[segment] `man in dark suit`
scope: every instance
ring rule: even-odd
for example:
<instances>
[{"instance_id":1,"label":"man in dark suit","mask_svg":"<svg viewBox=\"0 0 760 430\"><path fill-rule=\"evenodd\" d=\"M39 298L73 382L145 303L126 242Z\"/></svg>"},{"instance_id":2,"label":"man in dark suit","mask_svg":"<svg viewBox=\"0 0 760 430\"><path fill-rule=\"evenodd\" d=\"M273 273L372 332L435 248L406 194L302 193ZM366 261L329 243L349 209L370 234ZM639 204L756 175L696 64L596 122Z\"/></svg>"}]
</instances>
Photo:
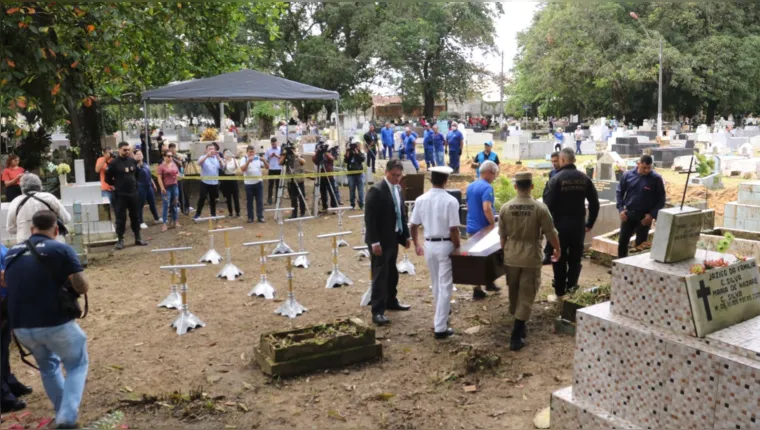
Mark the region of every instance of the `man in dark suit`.
<instances>
[{"instance_id":1,"label":"man in dark suit","mask_svg":"<svg viewBox=\"0 0 760 430\"><path fill-rule=\"evenodd\" d=\"M371 304L372 308L373 322L378 325L385 325L391 322L384 315L386 310L406 311L412 307L399 303L397 296L397 286L399 277L396 265L398 253L398 245L403 245L408 249L410 245L410 235L408 227L403 198L400 190L399 183L403 175L403 167L400 160L394 159L387 163L385 171L385 179L379 182L369 189L366 200L365 214L366 236L366 242L371 251L372 289Z\"/></svg>"}]
</instances>

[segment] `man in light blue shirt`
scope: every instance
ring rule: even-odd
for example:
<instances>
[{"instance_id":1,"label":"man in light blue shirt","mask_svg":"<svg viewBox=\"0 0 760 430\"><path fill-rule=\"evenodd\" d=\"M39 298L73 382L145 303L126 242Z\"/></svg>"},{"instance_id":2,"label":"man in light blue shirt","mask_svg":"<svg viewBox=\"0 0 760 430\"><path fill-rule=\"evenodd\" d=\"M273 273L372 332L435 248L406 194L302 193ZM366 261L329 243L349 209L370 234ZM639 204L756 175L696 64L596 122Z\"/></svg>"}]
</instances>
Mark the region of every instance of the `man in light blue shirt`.
<instances>
[{"instance_id":1,"label":"man in light blue shirt","mask_svg":"<svg viewBox=\"0 0 760 430\"><path fill-rule=\"evenodd\" d=\"M217 216L216 211L216 201L218 197L219 187L219 181L214 179L201 179L199 197L195 218L200 218L204 204L208 194L211 216ZM211 143L206 146L206 154L199 158L198 163L201 168L201 176L208 177L215 177L219 176L220 169L223 164L222 158L220 157L215 143Z\"/></svg>"},{"instance_id":2,"label":"man in light blue shirt","mask_svg":"<svg viewBox=\"0 0 760 430\"><path fill-rule=\"evenodd\" d=\"M460 159L464 137L461 131L458 130L458 126L456 122L452 122L451 127L451 131L449 132L446 140L449 154L449 166L453 169L455 174L459 174Z\"/></svg>"},{"instance_id":3,"label":"man in light blue shirt","mask_svg":"<svg viewBox=\"0 0 760 430\"><path fill-rule=\"evenodd\" d=\"M387 153L387 159L391 159L393 155L394 141L394 134L395 132L390 123L386 122L384 127L381 131L381 139L383 147L381 154L381 159L386 159L386 151Z\"/></svg>"},{"instance_id":4,"label":"man in light blue shirt","mask_svg":"<svg viewBox=\"0 0 760 430\"><path fill-rule=\"evenodd\" d=\"M268 176L279 176L281 173L281 167L279 161L281 154L281 150L278 146L277 138L275 137L270 138L271 146L265 153L265 162L269 164L268 171ZM268 182L267 204L272 205L272 197L278 180L269 179Z\"/></svg>"},{"instance_id":5,"label":"man in light blue shirt","mask_svg":"<svg viewBox=\"0 0 760 430\"><path fill-rule=\"evenodd\" d=\"M434 151L435 166L444 166L445 138L443 134L439 132L439 128L438 125L433 125L432 134L431 138Z\"/></svg>"}]
</instances>

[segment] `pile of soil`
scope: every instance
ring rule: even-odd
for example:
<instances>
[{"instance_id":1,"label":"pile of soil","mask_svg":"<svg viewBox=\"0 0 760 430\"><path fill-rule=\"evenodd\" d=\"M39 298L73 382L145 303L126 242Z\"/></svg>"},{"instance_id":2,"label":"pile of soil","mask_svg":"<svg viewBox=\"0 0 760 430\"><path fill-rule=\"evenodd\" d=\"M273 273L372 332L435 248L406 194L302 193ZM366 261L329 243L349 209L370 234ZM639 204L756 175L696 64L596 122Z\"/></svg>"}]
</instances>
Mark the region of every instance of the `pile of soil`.
<instances>
[{"instance_id":1,"label":"pile of soil","mask_svg":"<svg viewBox=\"0 0 760 430\"><path fill-rule=\"evenodd\" d=\"M708 208L715 210L716 216L722 217L724 213L724 205L729 202L737 201L738 197L738 188L735 187L717 190L708 190L702 186L692 186L687 189L685 202L702 201L707 200ZM680 202L683 197L683 184L678 184L666 183L666 193L669 200L673 202Z\"/></svg>"}]
</instances>

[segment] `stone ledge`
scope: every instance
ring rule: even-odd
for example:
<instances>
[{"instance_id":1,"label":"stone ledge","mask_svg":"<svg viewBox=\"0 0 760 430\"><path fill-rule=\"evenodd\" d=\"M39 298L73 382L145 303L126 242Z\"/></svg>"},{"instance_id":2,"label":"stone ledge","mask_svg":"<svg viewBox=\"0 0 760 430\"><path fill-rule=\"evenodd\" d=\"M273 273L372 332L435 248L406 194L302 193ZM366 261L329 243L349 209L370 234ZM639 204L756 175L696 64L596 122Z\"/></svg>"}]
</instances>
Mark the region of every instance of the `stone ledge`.
<instances>
[{"instance_id":1,"label":"stone ledge","mask_svg":"<svg viewBox=\"0 0 760 430\"><path fill-rule=\"evenodd\" d=\"M572 386L553 392L551 398L551 429L640 429L640 428L624 420L618 418L603 410L574 399Z\"/></svg>"}]
</instances>

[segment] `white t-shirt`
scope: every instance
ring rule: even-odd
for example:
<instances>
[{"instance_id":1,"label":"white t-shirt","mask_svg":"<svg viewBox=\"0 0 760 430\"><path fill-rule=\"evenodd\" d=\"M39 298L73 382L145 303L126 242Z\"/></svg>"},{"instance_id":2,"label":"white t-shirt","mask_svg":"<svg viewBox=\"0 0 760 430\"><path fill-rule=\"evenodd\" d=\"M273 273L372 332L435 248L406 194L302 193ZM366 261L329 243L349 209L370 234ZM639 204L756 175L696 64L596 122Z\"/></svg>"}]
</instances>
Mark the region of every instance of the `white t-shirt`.
<instances>
[{"instance_id":1,"label":"white t-shirt","mask_svg":"<svg viewBox=\"0 0 760 430\"><path fill-rule=\"evenodd\" d=\"M244 176L249 177L262 177L262 169L264 165L258 156L255 156L254 160L249 164L247 169L243 172ZM261 179L245 179L244 182L245 185L253 185L261 182ZM244 166L247 161L247 155L240 159L240 167Z\"/></svg>"}]
</instances>

